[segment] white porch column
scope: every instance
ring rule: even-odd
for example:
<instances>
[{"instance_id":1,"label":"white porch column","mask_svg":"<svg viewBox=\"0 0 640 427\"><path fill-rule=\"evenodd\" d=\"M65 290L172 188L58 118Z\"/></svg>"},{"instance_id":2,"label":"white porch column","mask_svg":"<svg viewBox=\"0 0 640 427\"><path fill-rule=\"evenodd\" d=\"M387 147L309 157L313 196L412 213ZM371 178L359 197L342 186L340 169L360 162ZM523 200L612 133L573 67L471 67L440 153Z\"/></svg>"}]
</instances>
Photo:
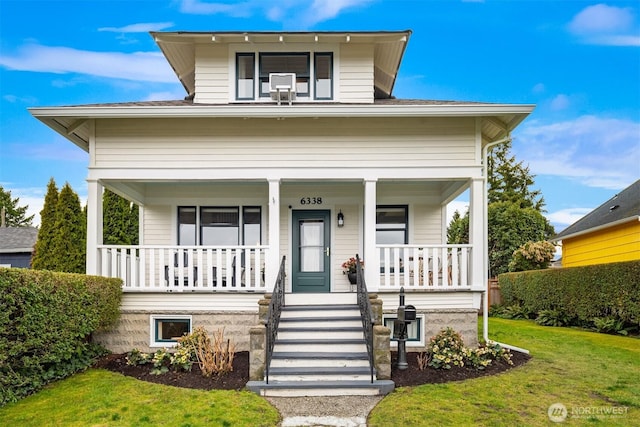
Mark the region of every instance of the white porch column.
<instances>
[{"instance_id":1,"label":"white porch column","mask_svg":"<svg viewBox=\"0 0 640 427\"><path fill-rule=\"evenodd\" d=\"M364 182L364 253L365 266L364 273L368 291L376 292L379 288L380 274L380 260L378 252L376 248L376 225L377 187L377 180L371 179Z\"/></svg>"},{"instance_id":2,"label":"white porch column","mask_svg":"<svg viewBox=\"0 0 640 427\"><path fill-rule=\"evenodd\" d=\"M86 251L86 273L90 275L100 275L101 262L99 258L97 246L103 244L103 186L96 180L89 179L88 184L87 211L87 228Z\"/></svg>"},{"instance_id":3,"label":"white porch column","mask_svg":"<svg viewBox=\"0 0 640 427\"><path fill-rule=\"evenodd\" d=\"M265 287L267 292L273 291L279 268L281 259L280 258L280 180L278 179L269 180L269 215L268 224L269 222L268 242L269 248L266 254L265 261Z\"/></svg>"},{"instance_id":4,"label":"white porch column","mask_svg":"<svg viewBox=\"0 0 640 427\"><path fill-rule=\"evenodd\" d=\"M472 290L480 291L485 290L487 283L487 269L488 265L487 254L487 237L485 234L486 213L484 195L484 179L473 179L471 185L470 197L469 234L469 242L472 246L471 259L471 284Z\"/></svg>"}]
</instances>

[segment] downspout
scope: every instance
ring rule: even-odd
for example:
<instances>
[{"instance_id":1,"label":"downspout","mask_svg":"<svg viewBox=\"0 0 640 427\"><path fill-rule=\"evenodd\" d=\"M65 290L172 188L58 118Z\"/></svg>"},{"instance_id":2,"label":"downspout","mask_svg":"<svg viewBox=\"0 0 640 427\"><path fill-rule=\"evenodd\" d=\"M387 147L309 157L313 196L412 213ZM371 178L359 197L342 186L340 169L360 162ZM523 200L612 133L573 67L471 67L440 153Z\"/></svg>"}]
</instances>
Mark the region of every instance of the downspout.
<instances>
[{"instance_id":1,"label":"downspout","mask_svg":"<svg viewBox=\"0 0 640 427\"><path fill-rule=\"evenodd\" d=\"M485 249L483 271L483 278L485 287L483 309L483 337L486 343L489 341L488 323L489 300L488 277L489 266L488 229L488 153L490 148L500 144L513 141L509 133L505 138L489 143L483 148L483 176L484 180L483 197L483 214L484 218L483 225L483 240L485 244ZM494 341L502 347L527 354L529 354L528 350L511 345Z\"/></svg>"}]
</instances>

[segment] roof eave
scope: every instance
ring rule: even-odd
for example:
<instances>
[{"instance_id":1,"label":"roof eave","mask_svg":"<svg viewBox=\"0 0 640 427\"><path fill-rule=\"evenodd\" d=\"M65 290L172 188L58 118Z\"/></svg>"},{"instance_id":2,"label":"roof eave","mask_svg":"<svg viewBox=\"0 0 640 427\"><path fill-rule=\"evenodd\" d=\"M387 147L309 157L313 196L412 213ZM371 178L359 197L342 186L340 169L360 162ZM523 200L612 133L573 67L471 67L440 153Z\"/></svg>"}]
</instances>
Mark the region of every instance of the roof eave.
<instances>
[{"instance_id":1,"label":"roof eave","mask_svg":"<svg viewBox=\"0 0 640 427\"><path fill-rule=\"evenodd\" d=\"M589 234L609 228L627 223L635 221L640 221L640 215L635 215L630 217L625 218L605 224L572 233L565 235L560 233L553 238L552 241L560 241L582 236L588 234Z\"/></svg>"}]
</instances>

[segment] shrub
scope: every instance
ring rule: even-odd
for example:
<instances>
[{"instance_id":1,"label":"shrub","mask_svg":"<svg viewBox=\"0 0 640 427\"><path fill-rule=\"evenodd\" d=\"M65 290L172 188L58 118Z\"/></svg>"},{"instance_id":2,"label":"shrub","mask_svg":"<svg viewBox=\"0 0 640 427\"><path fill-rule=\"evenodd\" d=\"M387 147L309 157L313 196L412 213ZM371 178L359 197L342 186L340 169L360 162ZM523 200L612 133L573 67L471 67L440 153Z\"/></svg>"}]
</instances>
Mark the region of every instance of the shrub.
<instances>
[{"instance_id":1,"label":"shrub","mask_svg":"<svg viewBox=\"0 0 640 427\"><path fill-rule=\"evenodd\" d=\"M452 366L464 366L464 344L461 335L449 326L430 339L427 350L430 354L429 366L438 369L451 369Z\"/></svg>"},{"instance_id":2,"label":"shrub","mask_svg":"<svg viewBox=\"0 0 640 427\"><path fill-rule=\"evenodd\" d=\"M118 320L122 284L120 280L65 273L19 269L0 268L0 406L34 392L47 383L67 376L90 365L97 355L104 354L104 350L90 343L90 337L93 332L111 327Z\"/></svg>"},{"instance_id":3,"label":"shrub","mask_svg":"<svg viewBox=\"0 0 640 427\"><path fill-rule=\"evenodd\" d=\"M554 326L558 327L563 326L567 326L571 324L571 319L567 315L567 314L559 310L541 310L535 320L536 323L545 326Z\"/></svg>"},{"instance_id":4,"label":"shrub","mask_svg":"<svg viewBox=\"0 0 640 427\"><path fill-rule=\"evenodd\" d=\"M519 305L527 312L540 314L543 310L551 310L561 313L574 325L593 325L593 318L613 318L630 327L637 327L640 323L640 261L624 262L578 267L501 274L499 280L503 303L507 305ZM550 314L546 311L546 318Z\"/></svg>"},{"instance_id":5,"label":"shrub","mask_svg":"<svg viewBox=\"0 0 640 427\"><path fill-rule=\"evenodd\" d=\"M154 375L159 375L165 373L169 371L169 367L168 366L171 362L171 355L166 348L161 348L156 351L152 358L153 368L150 373Z\"/></svg>"},{"instance_id":6,"label":"shrub","mask_svg":"<svg viewBox=\"0 0 640 427\"><path fill-rule=\"evenodd\" d=\"M495 360L501 359L506 363L513 364L510 351L502 347L497 343L491 341L482 344L476 349L466 348L459 333L449 327L442 330L435 336L431 338L427 350L429 357L429 361L428 365L436 369L450 369L454 366L464 367L465 365L470 366L476 369L483 370ZM424 358L421 354L418 358L419 369L423 371Z\"/></svg>"},{"instance_id":7,"label":"shrub","mask_svg":"<svg viewBox=\"0 0 640 427\"><path fill-rule=\"evenodd\" d=\"M150 362L151 358L150 354L141 352L139 349L135 348L126 354L127 365L132 366L144 365Z\"/></svg>"}]
</instances>

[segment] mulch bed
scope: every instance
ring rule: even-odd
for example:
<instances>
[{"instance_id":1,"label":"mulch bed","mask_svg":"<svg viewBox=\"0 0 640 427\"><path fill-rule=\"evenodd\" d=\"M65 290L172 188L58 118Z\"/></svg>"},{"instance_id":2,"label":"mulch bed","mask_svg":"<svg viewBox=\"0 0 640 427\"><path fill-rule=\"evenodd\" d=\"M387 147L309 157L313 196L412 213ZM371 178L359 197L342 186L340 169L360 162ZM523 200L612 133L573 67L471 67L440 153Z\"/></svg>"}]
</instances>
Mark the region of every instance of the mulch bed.
<instances>
[{"instance_id":1,"label":"mulch bed","mask_svg":"<svg viewBox=\"0 0 640 427\"><path fill-rule=\"evenodd\" d=\"M199 368L196 363L190 372L177 372L171 371L158 375L151 374L152 364L137 366L127 366L126 361L126 354L113 354L103 357L93 366L97 368L102 368L144 381L178 387L208 390L218 389L231 390L243 390L249 378L249 352L237 352L233 364L233 371L225 375L208 378L203 377ZM453 381L460 381L468 379L497 374L524 364L530 359L529 355L517 352L512 352L513 366L501 361L495 363L483 370L454 367L450 370L427 368L422 371L418 369L417 353L411 352L407 354L408 369L404 370L398 370L395 365L397 353L392 351L392 379L397 387L413 386L431 383L443 383Z\"/></svg>"}]
</instances>

